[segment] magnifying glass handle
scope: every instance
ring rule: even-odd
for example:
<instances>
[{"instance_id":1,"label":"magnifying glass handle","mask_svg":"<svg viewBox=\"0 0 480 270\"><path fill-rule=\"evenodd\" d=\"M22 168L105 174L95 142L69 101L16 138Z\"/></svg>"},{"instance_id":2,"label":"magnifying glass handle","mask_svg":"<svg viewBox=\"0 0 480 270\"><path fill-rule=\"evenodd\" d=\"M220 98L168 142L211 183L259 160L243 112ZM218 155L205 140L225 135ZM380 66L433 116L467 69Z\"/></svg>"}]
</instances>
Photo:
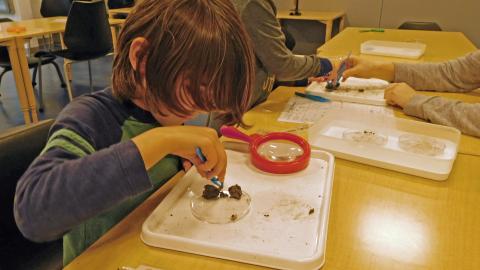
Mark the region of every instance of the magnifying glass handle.
<instances>
[{"instance_id":1,"label":"magnifying glass handle","mask_svg":"<svg viewBox=\"0 0 480 270\"><path fill-rule=\"evenodd\" d=\"M240 131L236 128L231 126L222 126L220 129L220 133L224 136L229 138L236 139L247 142L247 143L251 143L252 139L252 137Z\"/></svg>"}]
</instances>

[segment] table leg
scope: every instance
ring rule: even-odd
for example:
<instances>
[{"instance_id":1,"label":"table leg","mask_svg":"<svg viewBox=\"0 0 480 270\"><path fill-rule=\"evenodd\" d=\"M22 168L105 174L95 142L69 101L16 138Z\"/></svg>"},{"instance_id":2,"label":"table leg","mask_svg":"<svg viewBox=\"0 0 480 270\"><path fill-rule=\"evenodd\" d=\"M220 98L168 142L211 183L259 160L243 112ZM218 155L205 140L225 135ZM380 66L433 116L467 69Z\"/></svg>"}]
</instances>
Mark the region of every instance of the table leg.
<instances>
[{"instance_id":1,"label":"table leg","mask_svg":"<svg viewBox=\"0 0 480 270\"><path fill-rule=\"evenodd\" d=\"M326 31L325 34L325 42L326 42L331 39L332 31L333 21L331 20L327 20L329 21L322 21L322 23L324 23L326 27L325 30Z\"/></svg>"},{"instance_id":2,"label":"table leg","mask_svg":"<svg viewBox=\"0 0 480 270\"><path fill-rule=\"evenodd\" d=\"M7 46L15 82L21 110L23 114L24 118L25 124L29 124L33 122L30 114L30 110L29 103L27 95L24 84L24 81L22 73L22 68L17 53L16 42L13 40L1 44Z\"/></svg>"},{"instance_id":3,"label":"table leg","mask_svg":"<svg viewBox=\"0 0 480 270\"><path fill-rule=\"evenodd\" d=\"M344 28L345 19L345 15L342 16L338 19L340 19L339 32L341 32Z\"/></svg>"},{"instance_id":4,"label":"table leg","mask_svg":"<svg viewBox=\"0 0 480 270\"><path fill-rule=\"evenodd\" d=\"M71 69L70 60L64 58L64 73L66 78L70 83L72 80L72 74ZM61 34L60 37L61 45L62 49L66 49L66 46L63 39L63 34Z\"/></svg>"},{"instance_id":5,"label":"table leg","mask_svg":"<svg viewBox=\"0 0 480 270\"><path fill-rule=\"evenodd\" d=\"M112 39L113 47L113 52L116 53L117 51L117 27L115 26L111 26Z\"/></svg>"},{"instance_id":6,"label":"table leg","mask_svg":"<svg viewBox=\"0 0 480 270\"><path fill-rule=\"evenodd\" d=\"M25 40L22 38L16 38L15 40L16 44L16 48L18 60L20 64L21 69L21 73L23 78L25 92L29 106L32 120L34 123L38 122L38 117L37 113L36 100L33 87L28 63L26 53L24 46Z\"/></svg>"}]
</instances>

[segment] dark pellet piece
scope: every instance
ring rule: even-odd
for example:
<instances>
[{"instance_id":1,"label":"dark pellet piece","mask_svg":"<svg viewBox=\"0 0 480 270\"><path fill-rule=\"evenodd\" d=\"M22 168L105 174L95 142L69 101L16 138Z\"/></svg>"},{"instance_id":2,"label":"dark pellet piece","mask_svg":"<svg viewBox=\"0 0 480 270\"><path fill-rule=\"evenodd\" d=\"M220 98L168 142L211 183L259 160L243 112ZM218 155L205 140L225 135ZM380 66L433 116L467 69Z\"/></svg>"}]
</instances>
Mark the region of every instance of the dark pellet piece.
<instances>
[{"instance_id":1,"label":"dark pellet piece","mask_svg":"<svg viewBox=\"0 0 480 270\"><path fill-rule=\"evenodd\" d=\"M238 185L233 185L235 186L230 186L228 189L230 196L230 198L234 198L238 200L240 200L242 195L242 191L240 186Z\"/></svg>"},{"instance_id":2,"label":"dark pellet piece","mask_svg":"<svg viewBox=\"0 0 480 270\"><path fill-rule=\"evenodd\" d=\"M237 219L237 215L236 214L232 214L230 219L232 220L230 221L235 221Z\"/></svg>"},{"instance_id":3,"label":"dark pellet piece","mask_svg":"<svg viewBox=\"0 0 480 270\"><path fill-rule=\"evenodd\" d=\"M204 188L203 192L202 197L208 200L210 200L218 198L220 191L218 188L212 185L205 185Z\"/></svg>"},{"instance_id":4,"label":"dark pellet piece","mask_svg":"<svg viewBox=\"0 0 480 270\"><path fill-rule=\"evenodd\" d=\"M311 208L309 211L309 215L313 214L314 212L314 208Z\"/></svg>"}]
</instances>

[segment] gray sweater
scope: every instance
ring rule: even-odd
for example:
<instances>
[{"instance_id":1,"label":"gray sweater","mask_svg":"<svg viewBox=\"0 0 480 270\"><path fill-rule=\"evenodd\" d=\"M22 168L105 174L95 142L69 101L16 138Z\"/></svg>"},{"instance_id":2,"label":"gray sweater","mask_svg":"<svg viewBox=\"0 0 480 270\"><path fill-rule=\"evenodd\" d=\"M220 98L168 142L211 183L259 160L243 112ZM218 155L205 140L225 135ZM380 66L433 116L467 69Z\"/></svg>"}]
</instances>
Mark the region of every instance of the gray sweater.
<instances>
[{"instance_id":1,"label":"gray sweater","mask_svg":"<svg viewBox=\"0 0 480 270\"><path fill-rule=\"evenodd\" d=\"M405 82L417 90L427 90L453 92L470 92L480 87L480 49L466 56L450 61L439 63L425 63L419 64L395 63L395 82ZM403 109L406 114L424 119L433 123L450 126L458 128L461 132L470 135L480 137L480 103L470 104L455 100L447 99L440 97L425 96L416 94Z\"/></svg>"},{"instance_id":2,"label":"gray sweater","mask_svg":"<svg viewBox=\"0 0 480 270\"><path fill-rule=\"evenodd\" d=\"M231 0L239 14L253 43L256 59L256 80L251 105L256 105L265 100L272 88L274 80L285 81L290 81L304 79L311 76L317 76L324 75L331 71L331 64L328 59L320 58L314 55L295 55L286 47L284 34L282 33L280 25L276 17L276 8L272 0Z\"/></svg>"}]
</instances>

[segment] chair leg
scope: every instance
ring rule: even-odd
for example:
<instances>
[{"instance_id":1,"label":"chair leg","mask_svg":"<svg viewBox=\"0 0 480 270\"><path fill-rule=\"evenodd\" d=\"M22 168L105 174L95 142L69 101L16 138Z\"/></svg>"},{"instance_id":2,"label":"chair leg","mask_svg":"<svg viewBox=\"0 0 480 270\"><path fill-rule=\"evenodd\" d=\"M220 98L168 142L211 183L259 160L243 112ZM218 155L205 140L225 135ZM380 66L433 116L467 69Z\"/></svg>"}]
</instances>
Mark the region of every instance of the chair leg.
<instances>
[{"instance_id":1,"label":"chair leg","mask_svg":"<svg viewBox=\"0 0 480 270\"><path fill-rule=\"evenodd\" d=\"M89 60L87 61L88 63L89 79L90 93L94 92L93 91L92 73L91 66L91 61Z\"/></svg>"},{"instance_id":2,"label":"chair leg","mask_svg":"<svg viewBox=\"0 0 480 270\"><path fill-rule=\"evenodd\" d=\"M37 74L38 66L35 66L33 70L32 79L32 86L35 87L37 83L36 82L36 78Z\"/></svg>"},{"instance_id":3,"label":"chair leg","mask_svg":"<svg viewBox=\"0 0 480 270\"><path fill-rule=\"evenodd\" d=\"M42 63L41 58L37 67L38 68L39 84L38 90L39 98L39 111L42 112L44 111L44 107L43 92L42 72Z\"/></svg>"},{"instance_id":4,"label":"chair leg","mask_svg":"<svg viewBox=\"0 0 480 270\"><path fill-rule=\"evenodd\" d=\"M73 99L72 89L72 85L70 80L67 80L67 89L69 100L72 101ZM71 63L72 62L69 62L64 64L64 71L66 74L66 70L70 67Z\"/></svg>"},{"instance_id":5,"label":"chair leg","mask_svg":"<svg viewBox=\"0 0 480 270\"><path fill-rule=\"evenodd\" d=\"M5 68L0 75L0 86L2 81L4 75L7 71ZM1 92L0 95L1 97Z\"/></svg>"},{"instance_id":6,"label":"chair leg","mask_svg":"<svg viewBox=\"0 0 480 270\"><path fill-rule=\"evenodd\" d=\"M72 80L71 64L72 62L70 60L66 59L64 59L64 72L66 80L71 82Z\"/></svg>"},{"instance_id":7,"label":"chair leg","mask_svg":"<svg viewBox=\"0 0 480 270\"><path fill-rule=\"evenodd\" d=\"M50 62L52 63L55 68L58 75L59 79L61 83L61 87L63 88L66 88L66 84L60 69L58 65L55 61Z\"/></svg>"}]
</instances>

